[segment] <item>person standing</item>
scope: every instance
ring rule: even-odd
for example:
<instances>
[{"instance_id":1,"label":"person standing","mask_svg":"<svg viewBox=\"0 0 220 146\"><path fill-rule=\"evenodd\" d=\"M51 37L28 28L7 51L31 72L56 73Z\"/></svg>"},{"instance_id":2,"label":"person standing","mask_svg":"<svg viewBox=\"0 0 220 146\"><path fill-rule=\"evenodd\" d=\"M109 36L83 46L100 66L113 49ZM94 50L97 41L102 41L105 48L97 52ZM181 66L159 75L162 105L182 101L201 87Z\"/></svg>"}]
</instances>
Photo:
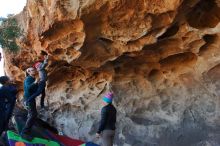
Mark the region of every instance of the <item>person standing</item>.
<instances>
[{"instance_id":1,"label":"person standing","mask_svg":"<svg viewBox=\"0 0 220 146\"><path fill-rule=\"evenodd\" d=\"M0 113L1 117L0 124L0 136L2 135L3 131L7 130L9 121L11 117L15 104L16 100L17 89L16 89L15 85L11 84L10 79L8 76L1 76L0 79L0 84L2 84L2 86L0 88Z\"/></svg>"},{"instance_id":2,"label":"person standing","mask_svg":"<svg viewBox=\"0 0 220 146\"><path fill-rule=\"evenodd\" d=\"M101 110L101 118L99 128L96 134L96 137L100 137L102 142L102 146L113 146L113 142L115 133L116 126L115 128L116 120L116 114L117 112L115 107L113 106L112 102L114 95L113 97L113 93L109 92L103 98L102 97L104 106Z\"/></svg>"},{"instance_id":3,"label":"person standing","mask_svg":"<svg viewBox=\"0 0 220 146\"><path fill-rule=\"evenodd\" d=\"M34 67L31 67L26 70L26 77L24 81L24 103L26 110L27 108L28 114L27 119L24 127L21 132L21 137L27 140L31 141L33 139L30 135L31 133L31 129L34 124L35 120L36 120L37 116L36 102L35 99L28 101L28 100L33 93L36 92L36 91L38 87L37 80L35 80L36 70Z\"/></svg>"}]
</instances>

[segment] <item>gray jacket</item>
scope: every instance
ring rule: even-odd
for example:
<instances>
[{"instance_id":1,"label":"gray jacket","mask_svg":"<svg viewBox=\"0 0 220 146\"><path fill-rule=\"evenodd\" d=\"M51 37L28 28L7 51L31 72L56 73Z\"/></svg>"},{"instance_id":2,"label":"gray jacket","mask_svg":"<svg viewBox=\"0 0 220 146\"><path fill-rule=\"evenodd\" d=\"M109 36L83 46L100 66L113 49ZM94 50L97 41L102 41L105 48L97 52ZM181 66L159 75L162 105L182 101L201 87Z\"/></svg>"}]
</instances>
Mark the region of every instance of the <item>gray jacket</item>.
<instances>
[{"instance_id":1,"label":"gray jacket","mask_svg":"<svg viewBox=\"0 0 220 146\"><path fill-rule=\"evenodd\" d=\"M48 64L48 59L44 59L43 63L41 63L39 67L38 66L37 70L39 74L40 81L45 81L46 83L47 79L47 73L46 69L45 69Z\"/></svg>"}]
</instances>

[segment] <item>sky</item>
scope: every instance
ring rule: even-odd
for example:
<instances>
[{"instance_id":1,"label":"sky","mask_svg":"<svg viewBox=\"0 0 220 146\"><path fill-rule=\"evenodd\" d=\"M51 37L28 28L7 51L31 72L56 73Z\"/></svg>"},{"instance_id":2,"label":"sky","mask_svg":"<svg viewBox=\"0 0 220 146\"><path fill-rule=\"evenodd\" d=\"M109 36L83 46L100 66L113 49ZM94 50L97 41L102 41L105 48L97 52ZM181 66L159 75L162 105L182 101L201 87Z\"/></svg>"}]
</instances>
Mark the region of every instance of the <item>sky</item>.
<instances>
[{"instance_id":1,"label":"sky","mask_svg":"<svg viewBox=\"0 0 220 146\"><path fill-rule=\"evenodd\" d=\"M28 0L0 0L0 17L7 17L8 14L17 14L23 10L23 8L26 4L26 1Z\"/></svg>"},{"instance_id":2,"label":"sky","mask_svg":"<svg viewBox=\"0 0 220 146\"><path fill-rule=\"evenodd\" d=\"M7 17L8 14L17 14L21 12L26 4L26 1L28 0L0 0L0 17ZM4 75L3 64L4 64L3 61L5 60L1 60L0 63L0 76ZM0 52L2 52L2 50L0 47Z\"/></svg>"}]
</instances>

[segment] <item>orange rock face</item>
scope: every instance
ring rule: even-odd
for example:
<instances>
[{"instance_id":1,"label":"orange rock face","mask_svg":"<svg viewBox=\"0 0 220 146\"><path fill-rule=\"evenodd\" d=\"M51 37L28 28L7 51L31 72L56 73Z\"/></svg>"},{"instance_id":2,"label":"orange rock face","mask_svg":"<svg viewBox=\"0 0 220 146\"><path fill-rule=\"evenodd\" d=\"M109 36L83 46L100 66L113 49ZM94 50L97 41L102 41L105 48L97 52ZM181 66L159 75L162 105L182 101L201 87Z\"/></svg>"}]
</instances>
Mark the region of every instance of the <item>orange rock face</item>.
<instances>
[{"instance_id":1,"label":"orange rock face","mask_svg":"<svg viewBox=\"0 0 220 146\"><path fill-rule=\"evenodd\" d=\"M207 145L215 146L219 145L220 119L220 96L219 73L220 53L219 49L220 43L220 4L219 0L100 0L28 0L27 5L22 13L17 17L25 33L24 38L17 40L22 50L16 55L7 54L5 67L7 74L14 77L21 86L24 79L24 70L35 62L42 50L49 54L48 78L46 100L50 110L42 116L58 127L64 124L63 132L72 137L90 140L94 139L100 117L101 97L111 88L115 94L115 104L118 111L117 131L115 138L115 146L140 146L144 145L169 146L177 145L179 146L194 145L198 146Z\"/></svg>"}]
</instances>

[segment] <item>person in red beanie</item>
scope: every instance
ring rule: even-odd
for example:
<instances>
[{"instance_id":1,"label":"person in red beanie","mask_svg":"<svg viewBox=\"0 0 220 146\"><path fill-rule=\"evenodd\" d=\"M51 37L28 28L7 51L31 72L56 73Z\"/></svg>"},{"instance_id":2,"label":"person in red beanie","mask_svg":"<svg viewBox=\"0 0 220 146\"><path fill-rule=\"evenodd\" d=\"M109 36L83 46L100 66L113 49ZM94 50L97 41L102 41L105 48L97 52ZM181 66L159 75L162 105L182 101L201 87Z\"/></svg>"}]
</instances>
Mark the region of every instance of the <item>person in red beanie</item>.
<instances>
[{"instance_id":1,"label":"person in red beanie","mask_svg":"<svg viewBox=\"0 0 220 146\"><path fill-rule=\"evenodd\" d=\"M117 112L115 107L113 106L112 101L114 96L112 92L108 92L102 99L104 104L104 106L101 111L101 119L100 123L99 128L96 134L96 137L101 137L102 143L103 146L113 146L113 142L115 133L116 126L115 128L116 120L116 114Z\"/></svg>"},{"instance_id":2,"label":"person in red beanie","mask_svg":"<svg viewBox=\"0 0 220 146\"><path fill-rule=\"evenodd\" d=\"M43 61L39 61L34 64L33 66L35 67L39 74L39 78L40 80L38 90L35 95L34 93L32 98L31 96L30 99L30 101L33 97L34 98L40 94L41 94L41 98L40 102L41 108L44 108L45 107L44 103L45 95L45 90L47 78L47 73L46 69L45 69L48 64L48 55L44 55L44 59Z\"/></svg>"}]
</instances>

